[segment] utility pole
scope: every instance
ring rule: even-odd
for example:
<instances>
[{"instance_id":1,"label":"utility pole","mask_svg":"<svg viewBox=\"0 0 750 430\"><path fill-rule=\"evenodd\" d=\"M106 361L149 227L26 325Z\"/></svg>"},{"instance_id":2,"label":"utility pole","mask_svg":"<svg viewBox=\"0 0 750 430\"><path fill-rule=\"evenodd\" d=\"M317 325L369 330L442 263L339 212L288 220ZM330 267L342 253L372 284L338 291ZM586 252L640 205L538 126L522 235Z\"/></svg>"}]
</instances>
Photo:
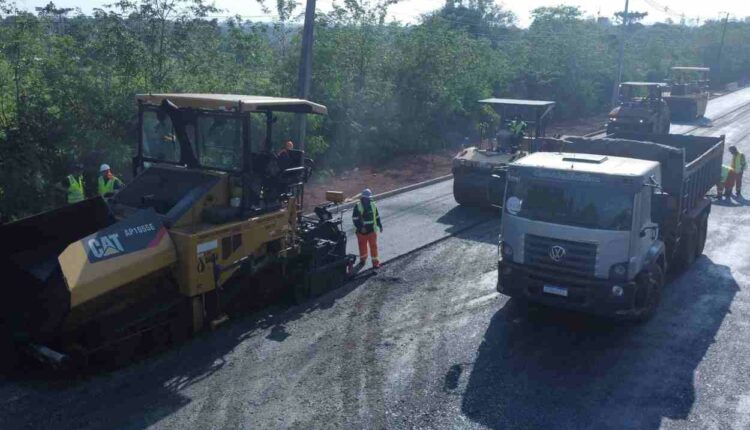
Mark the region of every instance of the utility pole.
<instances>
[{"instance_id":1,"label":"utility pole","mask_svg":"<svg viewBox=\"0 0 750 430\"><path fill-rule=\"evenodd\" d=\"M612 106L616 105L618 100L619 88L622 79L624 56L625 39L627 34L627 28L629 21L629 0L626 0L624 10L620 44L619 47L618 62L616 79L615 79L611 102Z\"/></svg>"},{"instance_id":2,"label":"utility pole","mask_svg":"<svg viewBox=\"0 0 750 430\"><path fill-rule=\"evenodd\" d=\"M727 28L729 16L730 14L727 12L724 20L722 32L720 45L718 51L717 68L716 66L717 71L716 75L717 79L716 78L717 84L721 79L721 65L723 49L725 43L725 39Z\"/></svg>"},{"instance_id":3,"label":"utility pole","mask_svg":"<svg viewBox=\"0 0 750 430\"><path fill-rule=\"evenodd\" d=\"M301 50L301 56L299 64L298 87L298 97L301 99L309 99L312 74L312 57L314 33L314 25L316 4L316 0L307 0L306 7ZM297 140L300 150L304 150L306 135L306 115L302 114L297 114L296 119L298 136L297 134Z\"/></svg>"}]
</instances>

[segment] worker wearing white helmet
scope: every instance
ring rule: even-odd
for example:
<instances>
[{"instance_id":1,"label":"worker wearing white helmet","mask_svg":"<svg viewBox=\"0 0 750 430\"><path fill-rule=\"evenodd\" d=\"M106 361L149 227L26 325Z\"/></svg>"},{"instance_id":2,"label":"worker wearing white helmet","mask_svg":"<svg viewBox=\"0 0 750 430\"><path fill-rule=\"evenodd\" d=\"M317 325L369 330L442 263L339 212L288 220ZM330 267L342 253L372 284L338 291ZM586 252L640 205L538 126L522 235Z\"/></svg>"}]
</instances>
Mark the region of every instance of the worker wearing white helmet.
<instances>
[{"instance_id":1,"label":"worker wearing white helmet","mask_svg":"<svg viewBox=\"0 0 750 430\"><path fill-rule=\"evenodd\" d=\"M359 265L364 267L368 258L368 245L372 258L372 262L373 268L378 269L380 265L378 250L377 239L378 234L383 230L382 224L377 207L373 199L373 193L369 188L362 191L360 200L355 206L353 212L353 222L355 226L359 249L360 258Z\"/></svg>"},{"instance_id":2,"label":"worker wearing white helmet","mask_svg":"<svg viewBox=\"0 0 750 430\"><path fill-rule=\"evenodd\" d=\"M101 165L99 170L100 174L98 180L98 190L99 194L103 197L108 197L112 195L117 191L123 187L122 181L118 178L114 176L109 165L105 163Z\"/></svg>"}]
</instances>

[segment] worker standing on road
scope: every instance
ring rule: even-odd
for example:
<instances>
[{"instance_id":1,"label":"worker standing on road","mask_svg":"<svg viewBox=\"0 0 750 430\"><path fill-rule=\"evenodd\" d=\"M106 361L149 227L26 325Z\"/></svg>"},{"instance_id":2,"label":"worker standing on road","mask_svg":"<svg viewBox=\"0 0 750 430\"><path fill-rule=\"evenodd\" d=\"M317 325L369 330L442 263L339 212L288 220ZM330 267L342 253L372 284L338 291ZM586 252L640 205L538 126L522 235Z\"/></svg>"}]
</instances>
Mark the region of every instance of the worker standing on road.
<instances>
[{"instance_id":1,"label":"worker standing on road","mask_svg":"<svg viewBox=\"0 0 750 430\"><path fill-rule=\"evenodd\" d=\"M732 154L731 169L726 183L725 192L725 197L730 197L732 192L732 188L736 186L736 196L741 197L742 182L744 171L746 167L746 159L744 154L738 151L737 146L730 146L728 151Z\"/></svg>"},{"instance_id":2,"label":"worker standing on road","mask_svg":"<svg viewBox=\"0 0 750 430\"><path fill-rule=\"evenodd\" d=\"M112 195L116 191L123 187L123 182L112 174L110 166L107 164L102 164L100 167L100 175L98 179L98 191L100 196L104 197L108 197Z\"/></svg>"},{"instance_id":3,"label":"worker standing on road","mask_svg":"<svg viewBox=\"0 0 750 430\"><path fill-rule=\"evenodd\" d=\"M366 189L362 191L360 201L355 205L352 216L356 231L358 242L360 259L359 265L364 267L368 258L368 245L371 255L372 253L373 268L378 269L380 265L377 242L377 236L383 229L377 206L372 198L373 196L371 189Z\"/></svg>"}]
</instances>

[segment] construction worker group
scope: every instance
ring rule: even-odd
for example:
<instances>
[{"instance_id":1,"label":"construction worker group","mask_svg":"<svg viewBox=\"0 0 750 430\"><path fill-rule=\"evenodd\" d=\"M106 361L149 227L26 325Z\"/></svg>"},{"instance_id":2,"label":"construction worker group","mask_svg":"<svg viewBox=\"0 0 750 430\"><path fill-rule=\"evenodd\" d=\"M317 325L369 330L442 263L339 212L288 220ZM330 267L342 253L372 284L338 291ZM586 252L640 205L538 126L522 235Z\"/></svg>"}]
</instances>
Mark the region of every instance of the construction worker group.
<instances>
[{"instance_id":1,"label":"construction worker group","mask_svg":"<svg viewBox=\"0 0 750 430\"><path fill-rule=\"evenodd\" d=\"M86 196L83 174L83 166L77 163L73 168L73 172L66 177L66 182L67 204L77 203L84 200ZM123 182L113 174L109 165L105 163L100 166L99 170L99 174L97 178L97 194L103 197L111 197L117 191L123 187Z\"/></svg>"}]
</instances>

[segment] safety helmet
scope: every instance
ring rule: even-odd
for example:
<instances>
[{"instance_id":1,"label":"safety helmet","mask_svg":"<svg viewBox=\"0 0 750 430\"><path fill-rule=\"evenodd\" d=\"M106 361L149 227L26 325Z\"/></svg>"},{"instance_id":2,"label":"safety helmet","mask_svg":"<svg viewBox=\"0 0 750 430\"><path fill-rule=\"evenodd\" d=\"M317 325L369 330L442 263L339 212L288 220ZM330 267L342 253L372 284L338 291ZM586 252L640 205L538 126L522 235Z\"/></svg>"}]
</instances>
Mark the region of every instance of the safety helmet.
<instances>
[{"instance_id":1,"label":"safety helmet","mask_svg":"<svg viewBox=\"0 0 750 430\"><path fill-rule=\"evenodd\" d=\"M363 198L371 198L373 195L372 191L368 188L367 188L362 191L361 196Z\"/></svg>"},{"instance_id":2,"label":"safety helmet","mask_svg":"<svg viewBox=\"0 0 750 430\"><path fill-rule=\"evenodd\" d=\"M109 165L105 163L106 164L101 164L99 171L101 173L103 173L107 171L111 170Z\"/></svg>"}]
</instances>

